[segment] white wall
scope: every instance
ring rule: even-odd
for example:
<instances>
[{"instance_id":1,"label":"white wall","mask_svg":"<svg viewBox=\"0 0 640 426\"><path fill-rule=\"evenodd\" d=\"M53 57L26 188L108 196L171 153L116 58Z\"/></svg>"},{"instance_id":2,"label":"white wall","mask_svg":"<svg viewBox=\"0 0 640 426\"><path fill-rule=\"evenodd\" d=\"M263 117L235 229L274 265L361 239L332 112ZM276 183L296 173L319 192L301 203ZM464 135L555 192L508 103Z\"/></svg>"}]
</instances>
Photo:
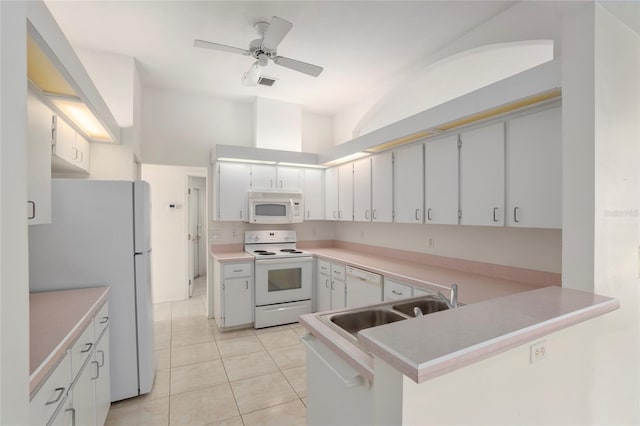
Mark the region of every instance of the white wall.
<instances>
[{"instance_id":1,"label":"white wall","mask_svg":"<svg viewBox=\"0 0 640 426\"><path fill-rule=\"evenodd\" d=\"M448 225L379 223L355 222L335 222L335 238L344 241L392 248L436 255L516 267L525 268L557 273L561 273L562 257L562 239L560 230L544 229L527 229L504 227L500 228L488 227ZM432 237L435 243L433 248L429 248L427 244L428 237Z\"/></svg>"},{"instance_id":2,"label":"white wall","mask_svg":"<svg viewBox=\"0 0 640 426\"><path fill-rule=\"evenodd\" d=\"M334 222L320 221L309 221L295 224L279 225L262 225L252 224L245 222L235 222L211 221L209 225L209 241L211 245L228 244L244 244L244 231L249 230L286 229L296 230L298 242L318 240L333 240L335 236L334 227Z\"/></svg>"},{"instance_id":3,"label":"white wall","mask_svg":"<svg viewBox=\"0 0 640 426\"><path fill-rule=\"evenodd\" d=\"M477 27L458 39L453 41L434 54L427 55L421 60L401 73L392 76L378 88L372 88L370 96L360 100L334 116L333 144L337 145L353 139L365 124L361 121L368 114L372 114L371 120L378 124L401 119L395 114L394 109L387 104L403 105L403 101L410 101L413 93L429 93L428 80L423 78L431 65L443 59L468 50L491 44L533 40L554 40L554 57L559 56L561 41L561 15L580 6L577 2L519 2L500 14ZM403 107L405 116L420 112L420 104L414 103L414 109Z\"/></svg>"},{"instance_id":4,"label":"white wall","mask_svg":"<svg viewBox=\"0 0 640 426\"><path fill-rule=\"evenodd\" d=\"M26 211L27 193L27 170L26 99L27 95L26 66L26 6L24 2L0 2L0 215L0 424L15 425L28 423L29 384L29 368L28 248Z\"/></svg>"},{"instance_id":5,"label":"white wall","mask_svg":"<svg viewBox=\"0 0 640 426\"><path fill-rule=\"evenodd\" d=\"M157 303L184 299L188 297L188 271L187 267L188 243L187 237L188 225L187 191L188 185L188 176L206 176L206 168L143 164L141 170L141 177L151 185L151 226L153 302ZM176 204L177 208L169 208L170 203Z\"/></svg>"},{"instance_id":6,"label":"white wall","mask_svg":"<svg viewBox=\"0 0 640 426\"><path fill-rule=\"evenodd\" d=\"M313 113L303 110L302 113L302 151L308 153L320 153L329 149L333 146L333 122L332 117Z\"/></svg>"}]
</instances>

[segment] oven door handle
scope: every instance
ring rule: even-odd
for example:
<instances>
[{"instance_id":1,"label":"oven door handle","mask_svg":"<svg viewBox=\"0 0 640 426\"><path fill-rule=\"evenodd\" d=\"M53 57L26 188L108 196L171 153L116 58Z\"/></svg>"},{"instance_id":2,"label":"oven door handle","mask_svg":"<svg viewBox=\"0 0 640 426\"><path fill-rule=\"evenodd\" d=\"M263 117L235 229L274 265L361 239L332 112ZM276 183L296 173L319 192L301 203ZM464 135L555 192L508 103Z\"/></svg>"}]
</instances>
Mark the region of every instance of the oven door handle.
<instances>
[{"instance_id":1,"label":"oven door handle","mask_svg":"<svg viewBox=\"0 0 640 426\"><path fill-rule=\"evenodd\" d=\"M291 257L279 259L256 259L255 261L256 265L274 265L290 263L294 263L298 264L303 263L313 263L313 256L303 256L301 257Z\"/></svg>"}]
</instances>

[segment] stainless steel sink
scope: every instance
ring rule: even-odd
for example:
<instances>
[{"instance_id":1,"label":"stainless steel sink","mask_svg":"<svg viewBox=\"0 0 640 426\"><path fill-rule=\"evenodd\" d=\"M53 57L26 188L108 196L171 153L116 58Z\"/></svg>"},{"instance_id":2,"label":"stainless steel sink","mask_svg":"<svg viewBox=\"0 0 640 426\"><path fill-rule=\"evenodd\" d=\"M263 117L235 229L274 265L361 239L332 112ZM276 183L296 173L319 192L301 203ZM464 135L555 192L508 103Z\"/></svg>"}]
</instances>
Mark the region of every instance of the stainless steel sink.
<instances>
[{"instance_id":1,"label":"stainless steel sink","mask_svg":"<svg viewBox=\"0 0 640 426\"><path fill-rule=\"evenodd\" d=\"M393 309L411 317L415 316L414 313L414 308L417 307L421 310L422 314L425 315L449 309L446 303L440 299L434 298L426 298L428 299L414 300L414 301L397 304L392 307Z\"/></svg>"},{"instance_id":2,"label":"stainless steel sink","mask_svg":"<svg viewBox=\"0 0 640 426\"><path fill-rule=\"evenodd\" d=\"M378 326L406 319L406 318L392 311L381 309L371 309L367 310L362 310L350 313L336 314L331 317L330 321L355 337L359 331L364 329Z\"/></svg>"}]
</instances>

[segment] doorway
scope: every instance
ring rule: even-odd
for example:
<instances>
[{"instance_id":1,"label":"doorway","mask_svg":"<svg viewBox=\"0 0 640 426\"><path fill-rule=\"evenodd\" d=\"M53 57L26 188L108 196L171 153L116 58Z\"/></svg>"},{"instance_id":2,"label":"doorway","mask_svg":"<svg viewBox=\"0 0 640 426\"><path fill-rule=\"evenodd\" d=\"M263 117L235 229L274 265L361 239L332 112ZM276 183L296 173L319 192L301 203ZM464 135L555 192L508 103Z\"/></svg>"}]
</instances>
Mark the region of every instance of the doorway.
<instances>
[{"instance_id":1,"label":"doorway","mask_svg":"<svg viewBox=\"0 0 640 426\"><path fill-rule=\"evenodd\" d=\"M197 285L204 287L206 280L206 238L203 234L206 216L206 178L193 176L188 176L188 220L189 262L189 297L193 297L194 291Z\"/></svg>"}]
</instances>

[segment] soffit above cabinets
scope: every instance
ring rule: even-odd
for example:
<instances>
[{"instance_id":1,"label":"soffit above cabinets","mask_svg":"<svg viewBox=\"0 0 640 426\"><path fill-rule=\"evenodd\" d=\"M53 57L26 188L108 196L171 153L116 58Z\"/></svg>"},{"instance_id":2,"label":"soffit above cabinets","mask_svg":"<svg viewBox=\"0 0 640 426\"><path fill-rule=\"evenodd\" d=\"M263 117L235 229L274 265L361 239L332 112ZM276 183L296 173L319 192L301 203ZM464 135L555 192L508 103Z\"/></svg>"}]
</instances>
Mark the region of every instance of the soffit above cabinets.
<instances>
[{"instance_id":1,"label":"soffit above cabinets","mask_svg":"<svg viewBox=\"0 0 640 426\"><path fill-rule=\"evenodd\" d=\"M73 49L43 2L27 2L27 72L30 85L47 105L56 113L61 116L89 141L96 142L121 143L121 129Z\"/></svg>"}]
</instances>

